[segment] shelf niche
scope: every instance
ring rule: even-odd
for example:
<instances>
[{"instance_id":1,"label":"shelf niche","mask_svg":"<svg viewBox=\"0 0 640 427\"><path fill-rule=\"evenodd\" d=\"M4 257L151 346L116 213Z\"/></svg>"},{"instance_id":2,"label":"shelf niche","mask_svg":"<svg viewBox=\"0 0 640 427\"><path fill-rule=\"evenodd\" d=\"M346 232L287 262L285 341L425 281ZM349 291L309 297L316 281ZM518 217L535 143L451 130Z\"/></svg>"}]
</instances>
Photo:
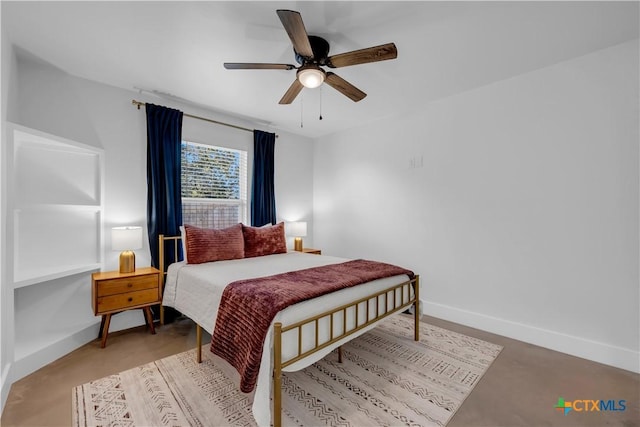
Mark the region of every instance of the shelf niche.
<instances>
[{"instance_id":1,"label":"shelf niche","mask_svg":"<svg viewBox=\"0 0 640 427\"><path fill-rule=\"evenodd\" d=\"M12 125L10 132L12 137L12 161L9 169L10 177L10 205L12 213L9 217L13 241L13 288L28 286L75 274L100 268L103 256L102 244L103 178L103 150L101 149L17 125Z\"/></svg>"}]
</instances>

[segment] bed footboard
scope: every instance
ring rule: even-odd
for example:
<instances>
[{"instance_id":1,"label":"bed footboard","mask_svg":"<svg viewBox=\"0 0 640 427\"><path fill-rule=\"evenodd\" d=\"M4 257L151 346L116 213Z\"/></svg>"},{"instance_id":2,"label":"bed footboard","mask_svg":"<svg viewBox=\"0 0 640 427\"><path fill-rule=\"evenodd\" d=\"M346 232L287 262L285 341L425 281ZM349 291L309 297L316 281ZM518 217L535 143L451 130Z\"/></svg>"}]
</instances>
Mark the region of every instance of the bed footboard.
<instances>
[{"instance_id":1,"label":"bed footboard","mask_svg":"<svg viewBox=\"0 0 640 427\"><path fill-rule=\"evenodd\" d=\"M390 315L406 309L415 304L414 313L414 340L419 342L420 327L419 292L419 277L417 274L414 279L407 281L371 295L293 324L284 326L279 322L274 323L273 350L273 426L278 427L282 426L282 373L285 368L306 357L352 335L358 331L383 319ZM298 351L295 357L283 360L282 347L282 334L292 330L298 330ZM302 332L304 325L314 324L315 336L315 347L302 351ZM330 340L319 341L318 326L321 319L330 318ZM196 358L199 364L202 360L202 327L196 323ZM343 329L339 334L334 334L333 320L336 315L341 316L343 320ZM348 328L346 319L349 311L354 313L355 324ZM360 306L365 304L365 322L359 322ZM341 347L339 347L339 361L342 362L342 354ZM371 310L371 301L375 302L376 310ZM404 299L405 292L409 292L408 300ZM409 285L414 289L413 296L410 292ZM384 308L380 311L381 304ZM390 309L388 303L392 304ZM400 293L400 298L396 297Z\"/></svg>"},{"instance_id":2,"label":"bed footboard","mask_svg":"<svg viewBox=\"0 0 640 427\"><path fill-rule=\"evenodd\" d=\"M281 385L283 369L310 355L342 340L390 315L408 308L415 304L414 313L414 340L419 342L419 324L420 320L419 299L419 275L412 279L387 289L293 324L284 326L279 322L274 323L273 352L273 426L278 427L282 426L282 394ZM296 356L283 360L282 348L282 334L292 330L297 330L298 340L298 348ZM303 351L303 340L302 333L304 326L313 324L315 332L315 345L311 348ZM329 319L329 340L319 341L319 322L323 319ZM334 320L336 315L342 317L342 331L336 334L334 332ZM354 324L348 327L347 317L349 312L353 313ZM364 304L365 320L360 322L360 309ZM342 356L341 347L339 347L339 358L341 363ZM411 286L415 290L411 296ZM409 296L407 300L405 297L405 291ZM375 310L371 309L372 301Z\"/></svg>"}]
</instances>

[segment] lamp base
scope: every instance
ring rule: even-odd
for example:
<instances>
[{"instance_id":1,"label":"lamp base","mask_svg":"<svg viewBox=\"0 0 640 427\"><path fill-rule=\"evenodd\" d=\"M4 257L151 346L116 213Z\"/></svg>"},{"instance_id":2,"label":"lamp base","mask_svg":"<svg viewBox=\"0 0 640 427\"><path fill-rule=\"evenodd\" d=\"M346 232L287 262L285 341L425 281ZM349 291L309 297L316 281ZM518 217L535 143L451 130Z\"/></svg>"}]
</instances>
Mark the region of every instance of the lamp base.
<instances>
[{"instance_id":1,"label":"lamp base","mask_svg":"<svg viewBox=\"0 0 640 427\"><path fill-rule=\"evenodd\" d=\"M301 237L295 237L294 240L294 250L297 251L301 251L303 250L303 246L302 239Z\"/></svg>"},{"instance_id":2,"label":"lamp base","mask_svg":"<svg viewBox=\"0 0 640 427\"><path fill-rule=\"evenodd\" d=\"M135 253L130 250L126 250L121 253L119 259L119 273L131 273L135 272Z\"/></svg>"}]
</instances>

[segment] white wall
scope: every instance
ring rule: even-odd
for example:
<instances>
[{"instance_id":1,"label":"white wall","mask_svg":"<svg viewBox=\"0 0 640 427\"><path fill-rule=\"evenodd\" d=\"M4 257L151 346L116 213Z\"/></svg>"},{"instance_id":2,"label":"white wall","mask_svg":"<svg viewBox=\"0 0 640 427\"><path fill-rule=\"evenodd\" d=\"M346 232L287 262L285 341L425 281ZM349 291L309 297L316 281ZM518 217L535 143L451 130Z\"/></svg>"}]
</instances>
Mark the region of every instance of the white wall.
<instances>
[{"instance_id":1,"label":"white wall","mask_svg":"<svg viewBox=\"0 0 640 427\"><path fill-rule=\"evenodd\" d=\"M314 152L314 212L316 245L326 254L377 259L406 266L421 275L426 313L612 365L639 372L639 359L638 139L638 44L636 40L425 105L422 111L318 139Z\"/></svg>"},{"instance_id":2,"label":"white wall","mask_svg":"<svg viewBox=\"0 0 640 427\"><path fill-rule=\"evenodd\" d=\"M144 109L138 111L131 103L132 99L177 108L189 113L250 128L274 131L253 123L151 96L108 86L69 75L26 52L17 49L16 84L19 95L10 107L11 120L27 127L104 149L105 167L104 230L105 261L103 270L115 270L118 265L118 253L110 250L110 227L118 225L146 225L146 119ZM90 297L91 275L85 274L9 291L11 308L15 308L15 315L3 320L2 327L27 337L40 324L54 330L59 339L44 351L39 352L41 357L32 357L13 367L13 381L96 337L100 319L92 314ZM279 137L276 142L276 200L279 218L298 212L312 222L312 140L278 131ZM251 132L246 132L190 118L183 118L183 139L248 150L251 163L253 149L253 137ZM138 310L119 314L112 319L110 331L122 329L144 324L142 313ZM136 265L143 266L151 264L147 241L142 250L136 251ZM2 348L14 346L11 341L7 341L2 333ZM3 404L9 387L3 385ZM7 353L13 358L13 348L8 348ZM3 97L6 85L3 79ZM3 289L10 285L3 283Z\"/></svg>"},{"instance_id":3,"label":"white wall","mask_svg":"<svg viewBox=\"0 0 640 427\"><path fill-rule=\"evenodd\" d=\"M314 247L314 239L312 231L314 222L313 213L313 144L301 143L301 137L278 131L279 137L276 142L275 163L275 168L277 172L277 178L275 183L276 197L276 209L279 220L284 221L307 221L308 228L307 237L303 237L304 247ZM288 248L293 249L293 238L287 237Z\"/></svg>"}]
</instances>

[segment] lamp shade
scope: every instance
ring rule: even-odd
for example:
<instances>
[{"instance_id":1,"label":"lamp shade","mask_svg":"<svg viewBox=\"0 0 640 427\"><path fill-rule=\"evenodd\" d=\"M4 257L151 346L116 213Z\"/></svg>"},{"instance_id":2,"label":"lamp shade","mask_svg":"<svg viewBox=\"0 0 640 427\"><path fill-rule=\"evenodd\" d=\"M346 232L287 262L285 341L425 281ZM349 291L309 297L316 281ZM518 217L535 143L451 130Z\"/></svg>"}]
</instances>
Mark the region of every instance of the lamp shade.
<instances>
[{"instance_id":1,"label":"lamp shade","mask_svg":"<svg viewBox=\"0 0 640 427\"><path fill-rule=\"evenodd\" d=\"M305 222L300 221L298 222L293 222L287 223L287 233L289 236L300 237L305 237L307 233L307 223Z\"/></svg>"},{"instance_id":2,"label":"lamp shade","mask_svg":"<svg viewBox=\"0 0 640 427\"><path fill-rule=\"evenodd\" d=\"M116 227L112 228L112 250L133 250L142 248L142 227L138 226L129 226L125 227Z\"/></svg>"}]
</instances>

